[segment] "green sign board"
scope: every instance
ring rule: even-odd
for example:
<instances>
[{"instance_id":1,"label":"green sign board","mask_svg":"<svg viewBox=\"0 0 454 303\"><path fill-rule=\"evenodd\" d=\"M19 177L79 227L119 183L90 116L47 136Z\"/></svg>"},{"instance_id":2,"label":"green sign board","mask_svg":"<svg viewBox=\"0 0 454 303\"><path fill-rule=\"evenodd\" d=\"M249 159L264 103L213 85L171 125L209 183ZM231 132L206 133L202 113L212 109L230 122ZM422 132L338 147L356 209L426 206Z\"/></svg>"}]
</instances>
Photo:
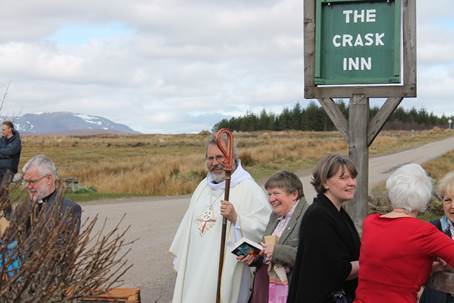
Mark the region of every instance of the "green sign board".
<instances>
[{"instance_id":1,"label":"green sign board","mask_svg":"<svg viewBox=\"0 0 454 303\"><path fill-rule=\"evenodd\" d=\"M316 85L379 84L387 84L400 83L401 12L401 0L316 0L316 28L315 51L315 68L314 81Z\"/></svg>"}]
</instances>

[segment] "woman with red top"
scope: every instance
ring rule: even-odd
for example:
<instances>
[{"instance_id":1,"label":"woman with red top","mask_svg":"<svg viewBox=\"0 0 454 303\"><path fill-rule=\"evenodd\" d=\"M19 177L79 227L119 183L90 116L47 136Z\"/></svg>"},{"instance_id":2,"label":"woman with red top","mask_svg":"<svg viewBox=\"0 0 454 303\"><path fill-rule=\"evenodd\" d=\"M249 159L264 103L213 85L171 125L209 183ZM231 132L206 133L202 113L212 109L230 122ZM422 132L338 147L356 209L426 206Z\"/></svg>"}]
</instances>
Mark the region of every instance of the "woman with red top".
<instances>
[{"instance_id":1,"label":"woman with red top","mask_svg":"<svg viewBox=\"0 0 454 303\"><path fill-rule=\"evenodd\" d=\"M384 215L374 214L367 217L364 223L360 254L359 284L357 289L355 302L368 303L398 303L415 303L417 299L417 293L422 285L426 282L432 270L432 266L436 257L440 257L453 267L454 263L454 241L440 231L430 223L416 218L417 214L424 211L431 198L432 188L432 182L422 167L416 164L407 164L398 169L387 179L386 186L393 211Z\"/></svg>"}]
</instances>

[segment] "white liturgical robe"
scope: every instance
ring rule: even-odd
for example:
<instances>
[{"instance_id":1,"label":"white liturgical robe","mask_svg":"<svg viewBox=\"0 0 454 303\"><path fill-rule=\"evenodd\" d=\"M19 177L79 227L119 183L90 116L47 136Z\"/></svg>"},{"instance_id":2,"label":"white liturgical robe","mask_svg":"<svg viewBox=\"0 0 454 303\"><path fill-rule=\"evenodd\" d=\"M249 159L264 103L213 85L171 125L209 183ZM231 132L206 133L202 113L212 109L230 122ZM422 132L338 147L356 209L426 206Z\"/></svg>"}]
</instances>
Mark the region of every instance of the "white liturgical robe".
<instances>
[{"instance_id":1,"label":"white liturgical robe","mask_svg":"<svg viewBox=\"0 0 454 303\"><path fill-rule=\"evenodd\" d=\"M216 296L220 244L222 224L222 217L220 213L220 202L224 197L224 187L210 186L209 181L206 177L198 186L193 194L187 211L178 229L170 249L171 253L175 256L174 263L177 276L172 303L210 303L215 302ZM232 182L229 200L234 206L237 213L237 222L233 226L228 220L221 287L221 303L240 303L247 302L249 289L252 277L250 269L241 262L237 261L235 256L231 252L232 245L242 236L256 242L260 242L269 219L271 210L264 192L246 171L239 164L232 177Z\"/></svg>"}]
</instances>

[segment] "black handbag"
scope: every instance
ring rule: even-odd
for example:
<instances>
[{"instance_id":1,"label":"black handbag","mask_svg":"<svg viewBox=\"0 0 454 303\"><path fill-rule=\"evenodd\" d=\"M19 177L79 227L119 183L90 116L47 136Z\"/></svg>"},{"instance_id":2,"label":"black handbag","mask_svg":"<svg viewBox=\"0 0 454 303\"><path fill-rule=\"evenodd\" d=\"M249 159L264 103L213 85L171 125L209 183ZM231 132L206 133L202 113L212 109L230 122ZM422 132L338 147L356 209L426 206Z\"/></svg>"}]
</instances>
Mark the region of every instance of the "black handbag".
<instances>
[{"instance_id":1,"label":"black handbag","mask_svg":"<svg viewBox=\"0 0 454 303\"><path fill-rule=\"evenodd\" d=\"M331 295L333 300L331 301L334 303L351 303L352 301L346 294L342 289L341 291L337 291L332 293Z\"/></svg>"}]
</instances>

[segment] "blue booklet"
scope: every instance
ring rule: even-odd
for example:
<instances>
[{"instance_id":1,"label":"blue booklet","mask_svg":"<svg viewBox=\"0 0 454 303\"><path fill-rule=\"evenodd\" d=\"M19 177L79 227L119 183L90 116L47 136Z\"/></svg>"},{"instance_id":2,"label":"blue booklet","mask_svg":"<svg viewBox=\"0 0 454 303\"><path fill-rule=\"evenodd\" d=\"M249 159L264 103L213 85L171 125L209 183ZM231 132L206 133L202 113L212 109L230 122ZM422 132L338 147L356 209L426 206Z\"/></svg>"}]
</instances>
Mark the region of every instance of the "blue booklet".
<instances>
[{"instance_id":1,"label":"blue booklet","mask_svg":"<svg viewBox=\"0 0 454 303\"><path fill-rule=\"evenodd\" d=\"M253 241L243 237L235 244L231 252L237 256L258 255L263 248L261 245Z\"/></svg>"}]
</instances>

